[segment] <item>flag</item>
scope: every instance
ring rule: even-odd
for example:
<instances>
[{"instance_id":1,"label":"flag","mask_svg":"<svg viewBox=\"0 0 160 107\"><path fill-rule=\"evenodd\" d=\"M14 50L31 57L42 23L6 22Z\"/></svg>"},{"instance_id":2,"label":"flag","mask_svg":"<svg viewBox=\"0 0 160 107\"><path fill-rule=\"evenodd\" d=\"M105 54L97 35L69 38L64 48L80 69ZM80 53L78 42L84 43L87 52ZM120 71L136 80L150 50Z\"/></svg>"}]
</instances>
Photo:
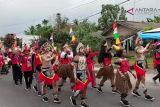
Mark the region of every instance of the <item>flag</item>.
<instances>
[{"instance_id":1,"label":"flag","mask_svg":"<svg viewBox=\"0 0 160 107\"><path fill-rule=\"evenodd\" d=\"M74 32L73 31L71 26L70 30L69 35L71 39L72 42L76 41L76 37Z\"/></svg>"},{"instance_id":2,"label":"flag","mask_svg":"<svg viewBox=\"0 0 160 107\"><path fill-rule=\"evenodd\" d=\"M117 50L121 49L121 44L120 37L117 30L117 24L116 19L113 24L113 30L114 30L113 34L115 41L115 46L116 50Z\"/></svg>"}]
</instances>

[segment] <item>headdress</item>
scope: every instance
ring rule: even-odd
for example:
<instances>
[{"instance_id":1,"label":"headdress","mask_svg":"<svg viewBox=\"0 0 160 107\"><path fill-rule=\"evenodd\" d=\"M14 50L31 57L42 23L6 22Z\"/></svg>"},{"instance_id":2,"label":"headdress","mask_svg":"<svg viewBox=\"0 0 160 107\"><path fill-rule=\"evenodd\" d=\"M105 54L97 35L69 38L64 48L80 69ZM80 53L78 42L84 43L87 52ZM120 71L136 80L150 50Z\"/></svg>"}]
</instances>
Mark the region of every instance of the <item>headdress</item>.
<instances>
[{"instance_id":1,"label":"headdress","mask_svg":"<svg viewBox=\"0 0 160 107\"><path fill-rule=\"evenodd\" d=\"M81 43L79 43L76 49L77 53L79 53L80 49L81 48L85 46Z\"/></svg>"}]
</instances>

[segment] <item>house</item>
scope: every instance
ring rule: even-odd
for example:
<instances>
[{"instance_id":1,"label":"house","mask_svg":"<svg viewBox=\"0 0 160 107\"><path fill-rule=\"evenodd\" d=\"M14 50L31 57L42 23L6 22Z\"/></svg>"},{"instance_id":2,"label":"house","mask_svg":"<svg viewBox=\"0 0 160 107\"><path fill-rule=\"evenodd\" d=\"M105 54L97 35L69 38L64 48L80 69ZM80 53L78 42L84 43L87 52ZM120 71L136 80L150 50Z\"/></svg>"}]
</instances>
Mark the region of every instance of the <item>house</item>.
<instances>
[{"instance_id":1,"label":"house","mask_svg":"<svg viewBox=\"0 0 160 107\"><path fill-rule=\"evenodd\" d=\"M118 21L117 23L118 29L118 33L120 36L120 37L122 44L123 48L124 48L128 51L126 52L130 52L134 50L135 45L135 41L138 34L137 33L144 30L146 28L156 28L160 27L160 23L154 23L142 22L126 21ZM113 31L112 27L108 28L105 28L102 34L102 36L106 37L109 47L111 45L111 41L113 38Z\"/></svg>"}]
</instances>

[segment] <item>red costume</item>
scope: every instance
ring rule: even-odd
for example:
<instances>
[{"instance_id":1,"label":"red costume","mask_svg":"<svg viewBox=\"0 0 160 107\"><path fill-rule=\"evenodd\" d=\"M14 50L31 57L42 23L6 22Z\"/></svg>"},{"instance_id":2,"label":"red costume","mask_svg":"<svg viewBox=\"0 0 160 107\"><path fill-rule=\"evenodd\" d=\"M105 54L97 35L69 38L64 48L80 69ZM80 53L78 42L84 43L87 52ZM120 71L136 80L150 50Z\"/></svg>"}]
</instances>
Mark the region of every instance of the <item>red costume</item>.
<instances>
[{"instance_id":1,"label":"red costume","mask_svg":"<svg viewBox=\"0 0 160 107\"><path fill-rule=\"evenodd\" d=\"M104 67L109 66L112 64L112 59L110 58L105 58L104 57L103 62Z\"/></svg>"},{"instance_id":2,"label":"red costume","mask_svg":"<svg viewBox=\"0 0 160 107\"><path fill-rule=\"evenodd\" d=\"M37 66L42 65L41 56L37 53L35 53L34 60L34 68L35 70Z\"/></svg>"},{"instance_id":3,"label":"red costume","mask_svg":"<svg viewBox=\"0 0 160 107\"><path fill-rule=\"evenodd\" d=\"M31 72L32 70L31 58L32 57L28 55L24 55L22 59L22 67L21 68L23 72Z\"/></svg>"},{"instance_id":4,"label":"red costume","mask_svg":"<svg viewBox=\"0 0 160 107\"><path fill-rule=\"evenodd\" d=\"M159 59L160 59L160 53L158 52L156 52L154 57L155 57L153 61L154 61L154 67L156 68L157 65L160 65L160 60L156 60Z\"/></svg>"},{"instance_id":5,"label":"red costume","mask_svg":"<svg viewBox=\"0 0 160 107\"><path fill-rule=\"evenodd\" d=\"M61 54L60 59L60 63L63 64L70 64L72 61L73 57L73 53L69 51L68 52L64 52L64 50Z\"/></svg>"},{"instance_id":6,"label":"red costume","mask_svg":"<svg viewBox=\"0 0 160 107\"><path fill-rule=\"evenodd\" d=\"M54 72L56 71L53 71L53 69L51 65L51 60L54 60L52 59L54 58L49 55L44 54L44 55L41 56L42 60L42 70L39 74L39 78L40 82L43 82L48 85L52 85L54 81L55 82L59 80L59 76ZM49 66L46 66L46 64L49 64Z\"/></svg>"},{"instance_id":7,"label":"red costume","mask_svg":"<svg viewBox=\"0 0 160 107\"><path fill-rule=\"evenodd\" d=\"M120 67L119 70L123 73L125 73L129 71L130 69L130 65L128 60L124 60L120 63Z\"/></svg>"},{"instance_id":8,"label":"red costume","mask_svg":"<svg viewBox=\"0 0 160 107\"><path fill-rule=\"evenodd\" d=\"M86 62L87 60L87 67L90 75L92 86L93 87L97 86L96 85L96 79L95 72L92 70L94 70L94 66L93 57L97 56L98 54L99 56L99 52L92 52L88 54L87 57Z\"/></svg>"},{"instance_id":9,"label":"red costume","mask_svg":"<svg viewBox=\"0 0 160 107\"><path fill-rule=\"evenodd\" d=\"M0 51L0 68L2 68L4 64L3 57L3 55Z\"/></svg>"},{"instance_id":10,"label":"red costume","mask_svg":"<svg viewBox=\"0 0 160 107\"><path fill-rule=\"evenodd\" d=\"M141 67L139 66L137 62L134 64L134 68L136 72L137 76L137 78L141 78L141 76L145 76L146 71Z\"/></svg>"},{"instance_id":11,"label":"red costume","mask_svg":"<svg viewBox=\"0 0 160 107\"><path fill-rule=\"evenodd\" d=\"M53 76L49 77L44 74L45 73L40 72L39 77L40 82L43 82L47 85L52 85L54 80L55 82L59 80L59 76L55 73L51 75Z\"/></svg>"}]
</instances>

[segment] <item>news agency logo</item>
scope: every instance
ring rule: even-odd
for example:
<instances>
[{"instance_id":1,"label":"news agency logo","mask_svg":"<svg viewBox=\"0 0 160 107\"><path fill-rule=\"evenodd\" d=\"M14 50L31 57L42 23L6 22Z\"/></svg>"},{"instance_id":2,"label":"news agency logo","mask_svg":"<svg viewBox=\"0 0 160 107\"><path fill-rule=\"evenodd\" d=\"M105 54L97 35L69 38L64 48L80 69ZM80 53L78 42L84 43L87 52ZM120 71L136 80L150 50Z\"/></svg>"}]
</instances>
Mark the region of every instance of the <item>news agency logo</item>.
<instances>
[{"instance_id":1,"label":"news agency logo","mask_svg":"<svg viewBox=\"0 0 160 107\"><path fill-rule=\"evenodd\" d=\"M153 15L157 14L160 15L160 8L132 8L126 11L126 12L132 15L141 14L150 14L148 15L155 14Z\"/></svg>"}]
</instances>

